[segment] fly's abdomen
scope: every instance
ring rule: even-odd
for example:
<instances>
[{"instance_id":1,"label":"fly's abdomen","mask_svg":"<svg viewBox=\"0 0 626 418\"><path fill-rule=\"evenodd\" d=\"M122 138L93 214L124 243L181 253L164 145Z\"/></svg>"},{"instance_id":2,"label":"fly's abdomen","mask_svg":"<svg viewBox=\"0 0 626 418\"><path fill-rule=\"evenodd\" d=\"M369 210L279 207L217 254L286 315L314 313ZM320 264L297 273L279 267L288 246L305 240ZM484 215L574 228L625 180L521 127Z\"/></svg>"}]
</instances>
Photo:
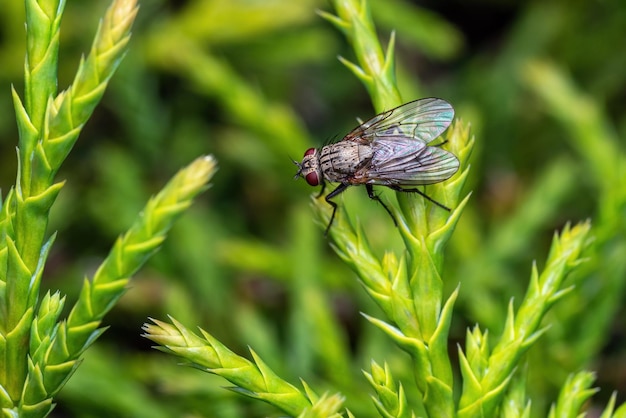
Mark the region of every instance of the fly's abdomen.
<instances>
[{"instance_id":1,"label":"fly's abdomen","mask_svg":"<svg viewBox=\"0 0 626 418\"><path fill-rule=\"evenodd\" d=\"M319 158L321 170L326 180L333 182L347 182L352 178L355 172L371 161L372 155L372 150L370 146L350 141L344 141L322 147Z\"/></svg>"}]
</instances>

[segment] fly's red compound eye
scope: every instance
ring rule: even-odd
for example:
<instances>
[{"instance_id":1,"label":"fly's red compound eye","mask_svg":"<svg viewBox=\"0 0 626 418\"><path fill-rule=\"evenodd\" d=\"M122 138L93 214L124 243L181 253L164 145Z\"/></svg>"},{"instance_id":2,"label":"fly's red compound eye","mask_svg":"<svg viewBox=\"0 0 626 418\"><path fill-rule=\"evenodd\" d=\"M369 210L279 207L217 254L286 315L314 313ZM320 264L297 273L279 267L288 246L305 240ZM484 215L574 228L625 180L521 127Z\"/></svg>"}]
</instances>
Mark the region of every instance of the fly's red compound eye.
<instances>
[{"instance_id":1,"label":"fly's red compound eye","mask_svg":"<svg viewBox=\"0 0 626 418\"><path fill-rule=\"evenodd\" d=\"M305 179L309 185L314 186L320 185L319 184L319 178L317 173L315 172L311 172L305 176Z\"/></svg>"},{"instance_id":2,"label":"fly's red compound eye","mask_svg":"<svg viewBox=\"0 0 626 418\"><path fill-rule=\"evenodd\" d=\"M311 154L315 153L316 149L314 148L310 148L305 151L304 156L313 155Z\"/></svg>"}]
</instances>

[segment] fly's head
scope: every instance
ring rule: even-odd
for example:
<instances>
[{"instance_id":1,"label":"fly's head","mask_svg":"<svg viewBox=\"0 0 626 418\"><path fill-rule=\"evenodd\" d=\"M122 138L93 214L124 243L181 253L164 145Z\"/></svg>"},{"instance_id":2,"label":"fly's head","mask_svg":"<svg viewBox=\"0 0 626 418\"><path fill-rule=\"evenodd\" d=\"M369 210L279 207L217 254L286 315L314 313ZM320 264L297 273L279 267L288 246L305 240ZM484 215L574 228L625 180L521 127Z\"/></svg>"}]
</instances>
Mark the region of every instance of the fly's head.
<instances>
[{"instance_id":1,"label":"fly's head","mask_svg":"<svg viewBox=\"0 0 626 418\"><path fill-rule=\"evenodd\" d=\"M319 151L315 148L308 148L305 152L301 163L293 161L298 168L298 171L293 179L300 177L304 177L308 184L312 186L317 186L322 183L323 177L319 162Z\"/></svg>"}]
</instances>

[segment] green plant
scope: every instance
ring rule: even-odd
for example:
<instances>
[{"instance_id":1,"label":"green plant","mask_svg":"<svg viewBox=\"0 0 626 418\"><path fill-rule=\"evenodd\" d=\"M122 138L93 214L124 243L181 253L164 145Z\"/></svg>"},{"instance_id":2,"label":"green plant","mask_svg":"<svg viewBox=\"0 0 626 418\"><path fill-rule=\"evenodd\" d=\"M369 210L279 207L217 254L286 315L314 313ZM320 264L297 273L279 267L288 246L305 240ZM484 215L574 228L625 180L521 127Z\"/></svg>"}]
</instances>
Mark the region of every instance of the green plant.
<instances>
[{"instance_id":1,"label":"green plant","mask_svg":"<svg viewBox=\"0 0 626 418\"><path fill-rule=\"evenodd\" d=\"M333 416L347 410L357 417L426 415L571 416L604 409L604 417L625 415L612 389L624 392L617 372L622 358L620 318L626 281L624 161L624 56L615 47L623 37L624 9L619 2L431 2L426 8L405 0L336 1L334 14L313 11L328 7L322 0L145 1L133 29L132 47L56 177L68 179L46 218L47 229L58 233L40 280L44 257L36 245L0 245L0 260L14 254L38 259L28 295L42 294L11 333L2 327L7 349L28 367L29 347L14 343L30 325L44 331L31 333L35 354L25 402L3 403L5 415L45 413L53 401L59 405L50 416L169 417L190 415L229 418L276 415L276 406L296 416ZM288 158L352 129L354 115L366 118L374 112L363 98L362 80L377 111L433 94L451 102L461 117L441 139L463 160L462 170L448 182L426 188L427 193L454 210L449 213L414 196L397 195L386 189L377 190L401 222L399 230L360 187L341 194L340 210L328 241L323 235L330 208L322 199L305 199L310 190L302 181L290 181L295 171ZM152 228L165 207L155 201L89 285L91 297L79 296L80 276L93 277L109 242L126 229L157 184L197 154L217 154L222 167L207 200L198 202L169 230L167 242L152 241L141 225ZM36 81L55 69L59 85L69 85L101 2L29 2L29 40L51 32L52 10L64 9L59 66L26 62ZM18 81L23 70L24 4L7 1L0 10L0 85L14 83L30 119L29 90L44 104L57 97L55 85ZM146 317L172 317L149 328L161 348L191 358L203 370L211 369L233 380L235 391L223 391L224 378L178 367L171 357L148 349L137 330ZM14 117L0 118L0 181L13 184L15 137ZM27 190L46 189L38 142L45 152L44 130L29 156L20 142L20 170L31 163ZM133 278L130 290L111 307L128 281L118 278L139 263L123 262L152 248L128 243L143 234L159 253ZM16 242L16 220L29 220L17 211L17 187L5 195L0 236ZM110 328L86 352L55 350ZM68 369L82 363L60 392L48 393ZM0 95L0 115L14 112L10 94ZM83 334L67 331L71 304L73 324L90 321ZM393 32L391 46L382 53L368 9L383 40ZM9 281L0 294L14 294L26 280ZM210 333L190 333L182 324L201 324ZM25 198L20 210L38 202L35 196ZM42 46L43 62L57 53ZM83 126L59 116L67 129ZM570 218L593 221L564 227ZM123 261L116 273L109 268L113 259ZM355 57L338 66L334 56ZM84 300L97 308L84 315ZM2 308L21 307L7 298ZM478 25L486 16L498 25ZM6 355L0 364L8 380Z\"/></svg>"},{"instance_id":2,"label":"green plant","mask_svg":"<svg viewBox=\"0 0 626 418\"><path fill-rule=\"evenodd\" d=\"M215 170L215 161L210 157L200 158L178 173L159 194L152 199L130 229L120 237L92 277L85 279L81 293L66 319L60 319L66 298L58 292L48 293L41 299L40 287L45 264L56 235L48 236L47 228L51 209L65 182L54 182L61 165L75 144L82 129L102 97L109 81L126 52L131 28L137 13L136 0L116 0L111 3L99 26L89 55L81 61L73 82L67 90L57 93L58 56L61 19L65 4L64 0L26 0L26 49L24 101L13 88L13 97L19 132L18 169L15 187L10 189L2 203L0 217L0 402L4 416L41 417L48 415L54 406L53 399L79 366L82 354L105 331L100 326L103 317L123 294L130 278L154 251L160 247L174 219L189 207L193 198L206 187L206 183Z\"/></svg>"},{"instance_id":3,"label":"green plant","mask_svg":"<svg viewBox=\"0 0 626 418\"><path fill-rule=\"evenodd\" d=\"M461 285L447 295L444 279L444 250L469 199L469 195L462 198L462 189L469 172L469 156L474 143L467 125L457 120L445 136L446 146L461 159L461 171L449 181L426 188L428 195L452 208L450 214L418 197L401 194L393 208L404 247L400 255L389 251L381 258L370 248L365 230L353 227L343 206L330 232L333 249L356 273L366 291L379 307L385 319L368 314L364 316L411 357L410 369L417 389L417 397L409 398L402 383L397 383L388 365L381 366L374 361L365 376L375 393L374 404L380 415L389 417L433 416L530 416L531 412L524 355L542 339L549 327L544 321L547 314L558 301L572 296L574 287L566 282L566 277L584 261L594 234L589 221L567 226L553 238L551 248L543 269L533 266L526 294L518 306L511 300L505 315L492 317L502 333L495 345L491 345L487 333L477 326L467 332L465 347L458 346L460 379L456 376L447 344L457 295L467 290L460 277ZM252 351L253 362L236 354L205 330L199 337L172 318L172 325L157 320L145 326L146 336L157 343L159 349L184 358L193 366L225 378L235 385L234 390L250 397L263 400L294 416L333 416L340 412L339 395L319 396L309 384L303 383L305 390L299 390L279 377ZM336 16L325 12L320 14L343 32L353 46L359 64L340 59L365 85L378 112L403 103L395 80L394 35L384 55L376 36L367 1L335 1ZM585 371L570 376L553 405L550 416L579 416L585 402L593 393L591 375ZM327 225L331 209L323 199L313 199L313 206L321 225ZM622 416L626 411L624 406L615 411L615 394L602 416ZM328 408L322 413L314 413L315 407L324 404ZM460 391L460 399L455 399L454 390ZM605 155L597 159L606 162ZM563 164L554 170L562 171Z\"/></svg>"}]
</instances>

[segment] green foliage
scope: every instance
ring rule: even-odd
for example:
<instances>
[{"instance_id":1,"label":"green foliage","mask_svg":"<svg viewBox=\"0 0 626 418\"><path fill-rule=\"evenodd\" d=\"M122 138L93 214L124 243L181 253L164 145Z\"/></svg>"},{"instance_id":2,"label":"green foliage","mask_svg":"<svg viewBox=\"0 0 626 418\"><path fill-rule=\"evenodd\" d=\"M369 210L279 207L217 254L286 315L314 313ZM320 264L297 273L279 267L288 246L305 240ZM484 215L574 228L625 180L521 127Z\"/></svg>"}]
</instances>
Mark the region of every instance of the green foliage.
<instances>
[{"instance_id":1,"label":"green foliage","mask_svg":"<svg viewBox=\"0 0 626 418\"><path fill-rule=\"evenodd\" d=\"M624 416L620 339L626 264L624 117L624 54L619 54L626 18L620 2L433 3L428 10L405 0L319 1L159 0L128 8L112 26L103 20L89 56L79 60L101 15L100 2L8 2L0 12L0 81L14 95L0 95L0 112L18 115L19 173L15 188L6 187L0 214L0 271L6 271L1 306L5 376L16 377L0 398L6 413L49 411L54 395L57 416L277 416L356 416L360 417L475 416ZM411 99L439 96L453 104L458 118L441 138L462 163L460 171L448 181L424 188L427 195L453 209L448 212L420 197L377 190L399 221L397 229L382 208L356 186L340 196L338 213L327 240L322 235L332 208L303 182L291 181L296 169L288 160L351 129L356 115L363 119ZM103 260L109 244L131 224L154 188L182 165L202 154L216 154L221 169L207 198L186 209L191 196L180 189L179 178L143 210L143 214ZM15 124L10 117L0 119L0 181L6 185L15 178ZM169 317L174 325L157 320L145 330L161 349L210 374L178 367L171 357L147 348L138 331L146 317ZM199 160L203 174L191 181L200 190L212 161ZM169 217L187 211L170 232ZM159 247L159 251L139 273L134 271ZM200 324L204 331L194 334L183 325ZM25 82L19 82L26 49ZM87 275L82 291L74 278ZM131 41L126 28L136 18ZM224 377L236 388L224 391Z\"/></svg>"},{"instance_id":2,"label":"green foliage","mask_svg":"<svg viewBox=\"0 0 626 418\"><path fill-rule=\"evenodd\" d=\"M306 408L311 406L312 402L309 397L313 398L313 402L317 402L317 397L312 391L308 394L302 393L293 386L282 380L252 351L253 362L235 354L209 334L202 330L203 338L198 337L175 320L172 320L174 326L153 319L154 325L146 324L144 328L147 337L161 346L163 351L185 358L195 367L221 376L238 386L232 389L241 394L267 402L292 415L298 414Z\"/></svg>"},{"instance_id":3,"label":"green foliage","mask_svg":"<svg viewBox=\"0 0 626 418\"><path fill-rule=\"evenodd\" d=\"M547 330L542 321L547 312L560 300L573 291L573 286L564 284L565 277L583 261L581 253L589 247L591 226L588 222L565 227L560 235L555 236L545 267L541 273L534 265L526 294L517 310L511 300L505 317L501 321L502 335L496 345L491 348L486 334L476 327L468 334L465 350L459 348L460 368L462 387L460 399L455 401L454 393L455 381L448 351L448 342L454 304L459 294L459 287L445 298L442 274L444 250L470 197L459 198L469 172L468 160L474 143L467 126L457 121L446 136L446 146L459 157L462 169L449 182L427 187L427 194L455 209L447 214L427 200L400 194L395 212L399 220L398 229L406 249L399 255L387 251L381 260L370 247L365 230L361 227L354 229L348 220L348 211L342 210L330 231L334 251L358 274L364 288L387 319L380 319L364 314L368 320L411 356L416 388L420 395L416 401L421 414L429 416L514 416L530 414L530 403L524 389L526 382L521 376L512 383L525 354ZM319 13L344 33L353 46L359 65L340 59L365 85L378 112L399 105L401 101L395 78L394 39L392 35L386 55L382 53L367 4L347 1L336 3L337 16L324 12ZM377 394L374 400L376 408L382 416L412 416L403 387L394 383L387 367L383 370L373 362L372 374L365 374ZM578 416L586 398L591 396L589 374L577 374L563 388L560 397L551 413L557 416ZM320 197L312 201L321 225L326 225L330 219L331 209ZM165 346L168 350L196 364L196 360L158 338L160 333L149 325L147 337ZM236 383L244 394L256 394L247 378ZM215 345L215 339L205 334L211 346ZM294 413L283 406L276 405L286 413Z\"/></svg>"},{"instance_id":4,"label":"green foliage","mask_svg":"<svg viewBox=\"0 0 626 418\"><path fill-rule=\"evenodd\" d=\"M61 1L44 1L26 0L25 4L27 45L25 72L25 103L12 89L19 134L17 182L2 203L0 247L0 356L2 363L0 374L0 404L4 416L29 417L45 417L54 408L53 399L79 366L82 353L105 331L100 326L103 317L123 294L130 278L154 251L160 247L174 220L191 204L191 200L202 190L215 170L215 161L210 157L200 158L183 170L145 207L142 214L128 232L120 238L93 277L85 280L81 293L67 319L60 319L66 299L58 292L48 293L39 301L41 280L56 234L46 237L50 211L64 183L54 183L55 175L73 147L84 125L101 99L108 82L124 55L137 11L136 0L114 0L101 22L90 53L80 64L74 81L66 91L56 94L60 23L65 3Z\"/></svg>"}]
</instances>

